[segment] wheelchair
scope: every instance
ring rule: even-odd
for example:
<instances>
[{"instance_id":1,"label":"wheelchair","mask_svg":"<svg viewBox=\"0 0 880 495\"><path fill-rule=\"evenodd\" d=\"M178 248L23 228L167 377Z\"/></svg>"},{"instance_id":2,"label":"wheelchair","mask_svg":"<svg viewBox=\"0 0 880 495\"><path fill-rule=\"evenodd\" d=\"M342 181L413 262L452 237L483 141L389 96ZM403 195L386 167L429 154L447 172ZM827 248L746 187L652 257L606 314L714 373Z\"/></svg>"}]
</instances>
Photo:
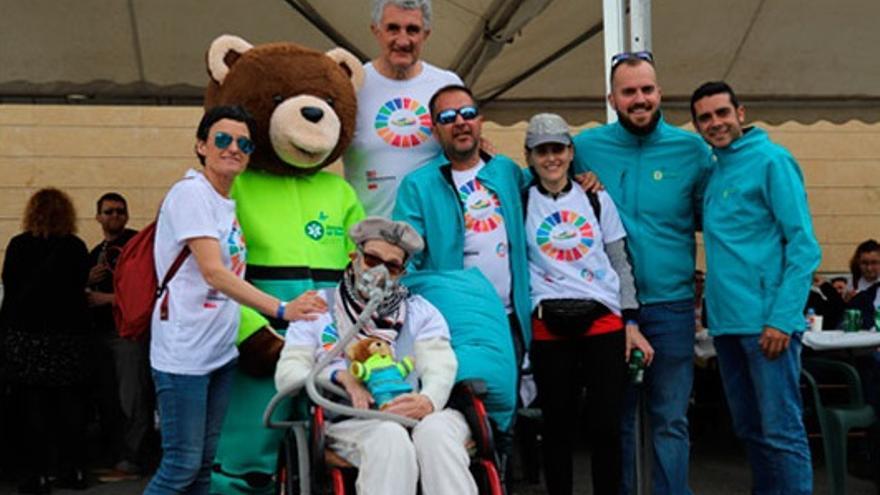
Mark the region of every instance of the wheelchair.
<instances>
[{"instance_id":1,"label":"wheelchair","mask_svg":"<svg viewBox=\"0 0 880 495\"><path fill-rule=\"evenodd\" d=\"M309 420L275 422L271 418L271 410L263 420L267 427L285 429L280 449L276 475L276 493L286 495L324 494L341 495L355 495L355 482L358 470L326 446L325 427L326 420L324 408L310 404ZM471 457L470 470L481 495L504 495L506 491L503 485L493 438L493 428L481 398L487 393L485 383L479 380L459 381L453 388L447 407L455 409L462 413L470 427L472 439L466 447ZM305 400L299 396L294 400Z\"/></svg>"}]
</instances>

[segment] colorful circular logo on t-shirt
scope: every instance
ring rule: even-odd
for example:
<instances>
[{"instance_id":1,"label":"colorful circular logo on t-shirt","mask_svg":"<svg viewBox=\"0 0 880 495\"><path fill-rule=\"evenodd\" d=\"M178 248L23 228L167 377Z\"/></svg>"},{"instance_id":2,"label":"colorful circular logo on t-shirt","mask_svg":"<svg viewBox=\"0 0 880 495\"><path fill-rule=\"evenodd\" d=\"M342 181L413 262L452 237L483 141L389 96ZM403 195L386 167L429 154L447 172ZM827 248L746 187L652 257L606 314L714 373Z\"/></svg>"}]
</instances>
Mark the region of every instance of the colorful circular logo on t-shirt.
<instances>
[{"instance_id":1,"label":"colorful circular logo on t-shirt","mask_svg":"<svg viewBox=\"0 0 880 495\"><path fill-rule=\"evenodd\" d=\"M237 276L241 277L244 271L246 263L246 250L243 232L237 220L234 220L227 240L227 244L231 261L231 271Z\"/></svg>"},{"instance_id":2,"label":"colorful circular logo on t-shirt","mask_svg":"<svg viewBox=\"0 0 880 495\"><path fill-rule=\"evenodd\" d=\"M560 261L575 261L587 254L594 242L594 237L590 223L583 217L570 210L561 210L546 217L539 226L536 233L536 242L543 253L552 259Z\"/></svg>"},{"instance_id":3,"label":"colorful circular logo on t-shirt","mask_svg":"<svg viewBox=\"0 0 880 495\"><path fill-rule=\"evenodd\" d=\"M500 203L497 197L493 192L486 188L475 178L463 184L459 189L459 197L465 207L465 229L480 233L490 232L496 229L503 221L500 211Z\"/></svg>"},{"instance_id":4,"label":"colorful circular logo on t-shirt","mask_svg":"<svg viewBox=\"0 0 880 495\"><path fill-rule=\"evenodd\" d=\"M374 126L378 135L391 146L402 148L408 148L417 146L430 138L432 131L432 121L427 109L414 99L407 97L390 99L380 107L375 119Z\"/></svg>"},{"instance_id":5,"label":"colorful circular logo on t-shirt","mask_svg":"<svg viewBox=\"0 0 880 495\"><path fill-rule=\"evenodd\" d=\"M334 323L330 323L322 330L321 337L321 344L325 351L330 351L339 339L338 331Z\"/></svg>"}]
</instances>

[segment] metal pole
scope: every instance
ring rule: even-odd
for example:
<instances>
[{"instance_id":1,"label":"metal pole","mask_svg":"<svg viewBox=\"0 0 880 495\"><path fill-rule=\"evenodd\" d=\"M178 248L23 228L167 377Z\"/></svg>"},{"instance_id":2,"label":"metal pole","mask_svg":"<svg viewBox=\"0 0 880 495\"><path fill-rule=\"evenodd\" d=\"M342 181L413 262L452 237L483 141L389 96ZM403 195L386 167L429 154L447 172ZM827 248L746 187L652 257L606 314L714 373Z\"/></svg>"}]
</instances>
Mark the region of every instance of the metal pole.
<instances>
[{"instance_id":1,"label":"metal pole","mask_svg":"<svg viewBox=\"0 0 880 495\"><path fill-rule=\"evenodd\" d=\"M609 77L611 69L610 60L614 55L625 51L625 0L603 0L603 13L605 60L604 58L606 94L609 94L611 90ZM606 101L607 122L612 123L616 121L616 113Z\"/></svg>"},{"instance_id":2,"label":"metal pole","mask_svg":"<svg viewBox=\"0 0 880 495\"><path fill-rule=\"evenodd\" d=\"M651 51L652 42L651 17L651 0L630 0L630 51Z\"/></svg>"}]
</instances>

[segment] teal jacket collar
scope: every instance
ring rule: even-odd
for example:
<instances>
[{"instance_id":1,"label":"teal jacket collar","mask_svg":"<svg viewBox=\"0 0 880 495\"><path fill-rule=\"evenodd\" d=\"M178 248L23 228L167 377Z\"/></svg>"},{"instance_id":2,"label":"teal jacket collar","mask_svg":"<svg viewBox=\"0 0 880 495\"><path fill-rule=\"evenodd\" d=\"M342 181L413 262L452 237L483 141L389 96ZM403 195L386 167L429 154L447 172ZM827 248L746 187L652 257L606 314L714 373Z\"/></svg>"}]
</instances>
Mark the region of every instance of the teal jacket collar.
<instances>
[{"instance_id":1,"label":"teal jacket collar","mask_svg":"<svg viewBox=\"0 0 880 495\"><path fill-rule=\"evenodd\" d=\"M720 156L726 156L737 152L745 148L761 142L769 141L769 137L765 130L753 126L743 128L743 135L725 148L715 148L714 151Z\"/></svg>"},{"instance_id":2,"label":"teal jacket collar","mask_svg":"<svg viewBox=\"0 0 880 495\"><path fill-rule=\"evenodd\" d=\"M633 133L623 126L619 120L610 125L612 126L614 135L623 143L635 145L642 145L656 142L662 139L667 132L667 124L661 112L656 126L653 131L645 135L638 135Z\"/></svg>"}]
</instances>

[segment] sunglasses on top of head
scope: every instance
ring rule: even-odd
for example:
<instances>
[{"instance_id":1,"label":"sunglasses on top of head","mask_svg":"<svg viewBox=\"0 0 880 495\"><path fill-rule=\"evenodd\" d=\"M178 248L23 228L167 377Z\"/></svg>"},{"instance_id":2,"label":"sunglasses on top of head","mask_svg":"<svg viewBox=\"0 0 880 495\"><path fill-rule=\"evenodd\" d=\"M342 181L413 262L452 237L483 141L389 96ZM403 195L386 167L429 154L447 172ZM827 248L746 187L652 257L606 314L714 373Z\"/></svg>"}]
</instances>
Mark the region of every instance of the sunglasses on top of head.
<instances>
[{"instance_id":1,"label":"sunglasses on top of head","mask_svg":"<svg viewBox=\"0 0 880 495\"><path fill-rule=\"evenodd\" d=\"M248 156L254 151L255 146L252 140L245 136L240 136L236 138L226 132L218 131L214 137L214 143L217 148L222 149L227 149L232 143L234 139L240 151Z\"/></svg>"},{"instance_id":2,"label":"sunglasses on top of head","mask_svg":"<svg viewBox=\"0 0 880 495\"><path fill-rule=\"evenodd\" d=\"M653 64L654 60L653 54L649 51L638 51L634 52L622 52L611 57L611 67L612 69L621 63L628 60L641 60Z\"/></svg>"},{"instance_id":3,"label":"sunglasses on top of head","mask_svg":"<svg viewBox=\"0 0 880 495\"><path fill-rule=\"evenodd\" d=\"M449 109L443 110L437 113L436 120L437 123L443 125L447 125L455 122L457 115L461 115L463 120L468 121L475 119L479 116L479 111L477 107L473 105L469 105L454 109Z\"/></svg>"}]
</instances>

